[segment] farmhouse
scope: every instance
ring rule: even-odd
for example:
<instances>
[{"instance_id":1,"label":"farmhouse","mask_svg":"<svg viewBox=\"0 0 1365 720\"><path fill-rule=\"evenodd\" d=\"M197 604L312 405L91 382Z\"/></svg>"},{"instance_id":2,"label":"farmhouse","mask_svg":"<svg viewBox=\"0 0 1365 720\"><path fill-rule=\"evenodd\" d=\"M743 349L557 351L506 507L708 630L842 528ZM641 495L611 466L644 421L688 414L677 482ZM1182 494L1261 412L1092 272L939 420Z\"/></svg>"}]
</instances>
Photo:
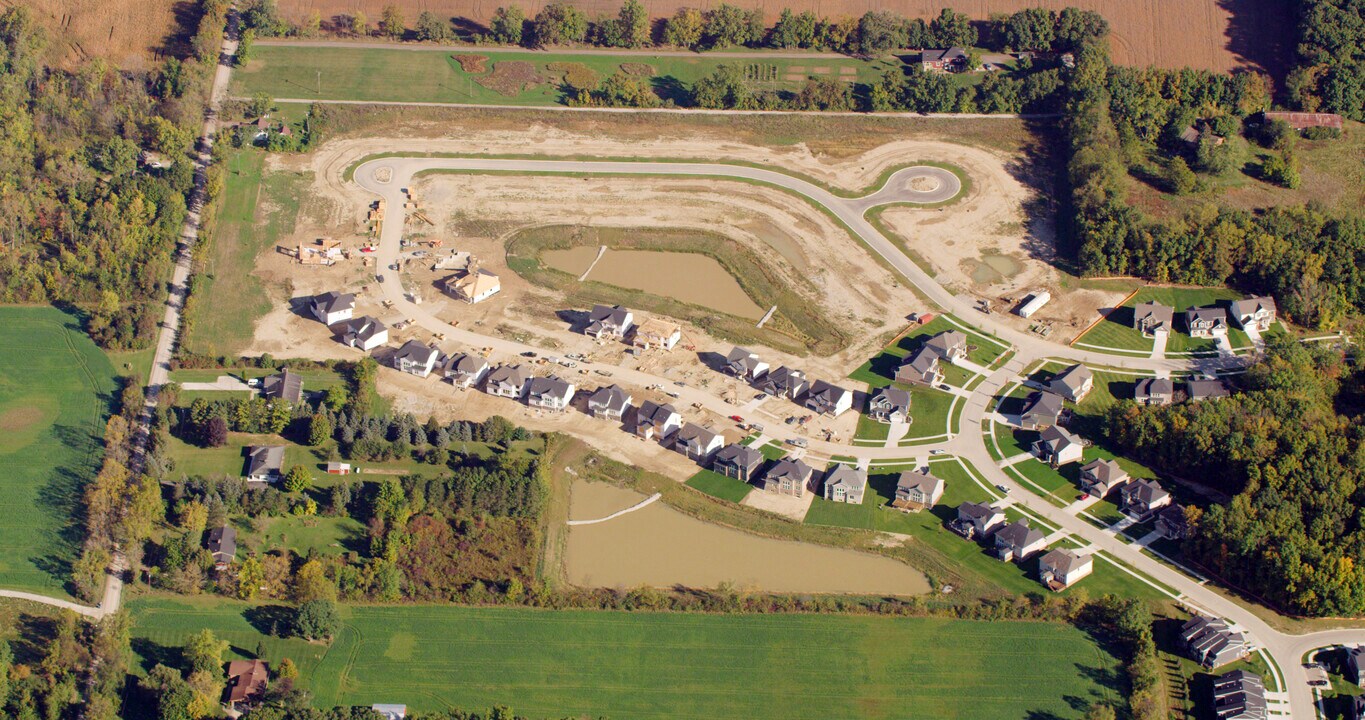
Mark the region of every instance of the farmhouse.
<instances>
[{"instance_id":1,"label":"farmhouse","mask_svg":"<svg viewBox=\"0 0 1365 720\"><path fill-rule=\"evenodd\" d=\"M788 458L783 458L775 463L762 477L759 483L760 490L797 497L804 497L814 472L813 468L801 461Z\"/></svg>"},{"instance_id":2,"label":"farmhouse","mask_svg":"<svg viewBox=\"0 0 1365 720\"><path fill-rule=\"evenodd\" d=\"M666 439L681 426L681 417L670 404L657 404L651 401L644 401L636 411L635 434L646 439Z\"/></svg>"},{"instance_id":3,"label":"farmhouse","mask_svg":"<svg viewBox=\"0 0 1365 720\"><path fill-rule=\"evenodd\" d=\"M1277 308L1273 298L1267 297L1254 297L1235 301L1231 305L1232 320L1240 327L1245 330L1256 330L1262 332L1268 331L1270 327L1276 320Z\"/></svg>"},{"instance_id":4,"label":"farmhouse","mask_svg":"<svg viewBox=\"0 0 1365 720\"><path fill-rule=\"evenodd\" d=\"M484 383L485 391L494 396L509 398L521 398L522 387L526 384L529 374L521 365L502 365L487 374Z\"/></svg>"},{"instance_id":5,"label":"farmhouse","mask_svg":"<svg viewBox=\"0 0 1365 720\"><path fill-rule=\"evenodd\" d=\"M915 512L931 507L939 501L945 489L945 484L943 480L934 476L926 469L900 473L891 506L904 510Z\"/></svg>"},{"instance_id":6,"label":"farmhouse","mask_svg":"<svg viewBox=\"0 0 1365 720\"><path fill-rule=\"evenodd\" d=\"M803 371L783 366L764 375L755 385L757 389L774 397L780 397L795 401L808 390L809 384Z\"/></svg>"},{"instance_id":7,"label":"farmhouse","mask_svg":"<svg viewBox=\"0 0 1365 720\"><path fill-rule=\"evenodd\" d=\"M964 68L967 61L967 53L962 47L952 47L944 49L926 49L921 52L921 67L927 71L956 71Z\"/></svg>"},{"instance_id":8,"label":"farmhouse","mask_svg":"<svg viewBox=\"0 0 1365 720\"><path fill-rule=\"evenodd\" d=\"M833 385L822 380L817 380L811 386L804 403L805 407L817 413L836 417L852 407L853 393L846 389Z\"/></svg>"},{"instance_id":9,"label":"farmhouse","mask_svg":"<svg viewBox=\"0 0 1365 720\"><path fill-rule=\"evenodd\" d=\"M944 376L939 364L941 358L939 354L926 347L921 347L904 363L899 366L895 375L895 382L932 386L942 383Z\"/></svg>"},{"instance_id":10,"label":"farmhouse","mask_svg":"<svg viewBox=\"0 0 1365 720\"><path fill-rule=\"evenodd\" d=\"M725 357L725 372L738 378L750 381L756 380L768 371L769 365L760 359L757 354L743 348L736 347Z\"/></svg>"},{"instance_id":11,"label":"farmhouse","mask_svg":"<svg viewBox=\"0 0 1365 720\"><path fill-rule=\"evenodd\" d=\"M1217 720L1266 720L1269 716L1266 702L1264 682L1260 676L1243 670L1237 670L1222 675L1215 679L1213 686L1214 709Z\"/></svg>"},{"instance_id":12,"label":"farmhouse","mask_svg":"<svg viewBox=\"0 0 1365 720\"><path fill-rule=\"evenodd\" d=\"M615 420L620 420L623 416L626 409L630 407L633 398L626 390L615 384L597 389L588 399L587 404L588 412L594 417Z\"/></svg>"},{"instance_id":13,"label":"farmhouse","mask_svg":"<svg viewBox=\"0 0 1365 720\"><path fill-rule=\"evenodd\" d=\"M1080 474L1080 481L1082 489L1086 492L1101 498L1107 495L1115 489L1120 488L1127 484L1129 476L1115 460L1101 460L1097 459L1081 467Z\"/></svg>"},{"instance_id":14,"label":"farmhouse","mask_svg":"<svg viewBox=\"0 0 1365 720\"><path fill-rule=\"evenodd\" d=\"M237 533L235 528L230 525L223 525L212 529L208 532L206 546L212 556L217 569L226 569L235 559Z\"/></svg>"},{"instance_id":15,"label":"farmhouse","mask_svg":"<svg viewBox=\"0 0 1365 720\"><path fill-rule=\"evenodd\" d=\"M681 340L681 331L678 325L658 318L650 318L635 327L632 344L643 349L660 348L670 350Z\"/></svg>"},{"instance_id":16,"label":"farmhouse","mask_svg":"<svg viewBox=\"0 0 1365 720\"><path fill-rule=\"evenodd\" d=\"M952 363L965 359L968 352L967 337L964 333L954 330L937 333L924 343L923 347L933 352L943 360Z\"/></svg>"},{"instance_id":17,"label":"farmhouse","mask_svg":"<svg viewBox=\"0 0 1365 720\"><path fill-rule=\"evenodd\" d=\"M235 660L228 663L227 672L227 705L235 711L243 710L263 699L268 684L269 668L267 661L257 659L251 660Z\"/></svg>"},{"instance_id":18,"label":"farmhouse","mask_svg":"<svg viewBox=\"0 0 1365 720\"><path fill-rule=\"evenodd\" d=\"M1065 369L1050 380L1049 389L1053 392L1072 402L1080 402L1093 389L1094 375L1085 365L1077 364Z\"/></svg>"},{"instance_id":19,"label":"farmhouse","mask_svg":"<svg viewBox=\"0 0 1365 720\"><path fill-rule=\"evenodd\" d=\"M1054 393L1046 391L1035 391L1027 396L1023 409L1020 415L1019 426L1024 429L1036 429L1050 427L1056 425L1064 409L1064 402L1062 398Z\"/></svg>"},{"instance_id":20,"label":"farmhouse","mask_svg":"<svg viewBox=\"0 0 1365 720\"><path fill-rule=\"evenodd\" d=\"M1134 328L1140 331L1144 336L1152 336L1159 332L1168 333L1173 329L1174 308L1152 301L1134 306Z\"/></svg>"},{"instance_id":21,"label":"farmhouse","mask_svg":"<svg viewBox=\"0 0 1365 720\"><path fill-rule=\"evenodd\" d=\"M724 447L717 452L712 463L712 469L718 473L745 482L751 482L763 464L765 459L761 452L753 448L737 444L732 444Z\"/></svg>"},{"instance_id":22,"label":"farmhouse","mask_svg":"<svg viewBox=\"0 0 1365 720\"><path fill-rule=\"evenodd\" d=\"M1326 127L1341 130L1343 126L1342 116L1332 113L1289 112L1281 111L1267 111L1262 113L1264 121L1284 121L1296 130L1302 130L1313 127Z\"/></svg>"},{"instance_id":23,"label":"farmhouse","mask_svg":"<svg viewBox=\"0 0 1365 720\"><path fill-rule=\"evenodd\" d=\"M339 336L343 344L365 351L369 351L384 344L388 341L388 327L370 315L348 321L343 325Z\"/></svg>"},{"instance_id":24,"label":"farmhouse","mask_svg":"<svg viewBox=\"0 0 1365 720\"><path fill-rule=\"evenodd\" d=\"M948 523L950 529L968 539L985 538L1005 523L1005 515L997 508L986 503L964 502L957 508L957 517Z\"/></svg>"},{"instance_id":25,"label":"farmhouse","mask_svg":"<svg viewBox=\"0 0 1365 720\"><path fill-rule=\"evenodd\" d=\"M888 423L905 423L909 421L912 398L909 391L891 386L886 386L875 391L868 402L868 415L879 422Z\"/></svg>"},{"instance_id":26,"label":"farmhouse","mask_svg":"<svg viewBox=\"0 0 1365 720\"><path fill-rule=\"evenodd\" d=\"M1219 377L1211 379L1191 379L1186 382L1188 399L1193 402L1198 402L1208 399L1217 399L1230 396L1230 391L1225 381Z\"/></svg>"},{"instance_id":27,"label":"farmhouse","mask_svg":"<svg viewBox=\"0 0 1365 720\"><path fill-rule=\"evenodd\" d=\"M399 371L425 378L432 372L440 353L436 348L428 346L414 339L408 341L393 354L390 360L393 367Z\"/></svg>"},{"instance_id":28,"label":"farmhouse","mask_svg":"<svg viewBox=\"0 0 1365 720\"><path fill-rule=\"evenodd\" d=\"M674 450L703 465L725 444L722 436L702 426L692 423L685 423L674 436Z\"/></svg>"},{"instance_id":29,"label":"farmhouse","mask_svg":"<svg viewBox=\"0 0 1365 720\"><path fill-rule=\"evenodd\" d=\"M472 354L460 353L448 357L442 368L443 375L457 387L466 388L479 384L489 372L489 364L484 357Z\"/></svg>"},{"instance_id":30,"label":"farmhouse","mask_svg":"<svg viewBox=\"0 0 1365 720\"><path fill-rule=\"evenodd\" d=\"M247 449L247 461L244 476L248 482L273 482L279 479L281 472L284 450L284 446L254 446Z\"/></svg>"},{"instance_id":31,"label":"farmhouse","mask_svg":"<svg viewBox=\"0 0 1365 720\"><path fill-rule=\"evenodd\" d=\"M351 319L355 308L355 295L348 293L341 293L334 291L330 291L312 297L309 302L309 310L314 317L325 325L330 326Z\"/></svg>"},{"instance_id":32,"label":"farmhouse","mask_svg":"<svg viewBox=\"0 0 1365 720\"><path fill-rule=\"evenodd\" d=\"M1143 479L1132 482L1123 487L1121 491L1121 507L1122 511L1143 521L1154 512L1171 504L1173 498L1156 481Z\"/></svg>"},{"instance_id":33,"label":"farmhouse","mask_svg":"<svg viewBox=\"0 0 1365 720\"><path fill-rule=\"evenodd\" d=\"M500 291L500 281L497 275L485 269L477 268L461 272L447 278L441 283L443 291L455 298L471 304L484 301Z\"/></svg>"},{"instance_id":34,"label":"farmhouse","mask_svg":"<svg viewBox=\"0 0 1365 720\"><path fill-rule=\"evenodd\" d=\"M1174 396L1174 383L1168 378L1142 378L1135 383L1134 398L1137 403L1144 405L1166 405L1172 403Z\"/></svg>"},{"instance_id":35,"label":"farmhouse","mask_svg":"<svg viewBox=\"0 0 1365 720\"><path fill-rule=\"evenodd\" d=\"M841 463L836 463L827 470L823 483L823 495L826 500L854 504L861 504L864 498L867 482L867 473L853 466Z\"/></svg>"},{"instance_id":36,"label":"farmhouse","mask_svg":"<svg viewBox=\"0 0 1365 720\"><path fill-rule=\"evenodd\" d=\"M1227 334L1227 313L1225 309L1220 307L1189 307L1184 314L1188 333L1191 337L1217 337Z\"/></svg>"},{"instance_id":37,"label":"farmhouse","mask_svg":"<svg viewBox=\"0 0 1365 720\"><path fill-rule=\"evenodd\" d=\"M1029 526L1029 520L1024 518L1004 526L995 532L994 537L996 557L1004 561L1022 561L1042 550L1047 543L1043 533Z\"/></svg>"},{"instance_id":38,"label":"farmhouse","mask_svg":"<svg viewBox=\"0 0 1365 720\"><path fill-rule=\"evenodd\" d=\"M1041 557L1039 569L1039 578L1043 585L1054 591L1061 591L1093 572L1093 558L1089 555L1083 555L1067 549L1053 549Z\"/></svg>"},{"instance_id":39,"label":"farmhouse","mask_svg":"<svg viewBox=\"0 0 1365 720\"><path fill-rule=\"evenodd\" d=\"M1060 426L1053 425L1043 430L1038 440L1033 443L1032 450L1033 454L1044 462L1054 467L1059 467L1082 459L1084 447L1080 438Z\"/></svg>"},{"instance_id":40,"label":"farmhouse","mask_svg":"<svg viewBox=\"0 0 1365 720\"><path fill-rule=\"evenodd\" d=\"M526 384L525 400L528 406L557 411L562 411L567 408L575 393L575 385L552 375L547 377L533 377Z\"/></svg>"},{"instance_id":41,"label":"farmhouse","mask_svg":"<svg viewBox=\"0 0 1365 720\"><path fill-rule=\"evenodd\" d=\"M279 399L291 403L298 403L302 400L303 380L301 376L286 368L280 373L266 377L262 382L262 396L269 399Z\"/></svg>"},{"instance_id":42,"label":"farmhouse","mask_svg":"<svg viewBox=\"0 0 1365 720\"><path fill-rule=\"evenodd\" d=\"M1244 658L1250 653L1250 648L1243 633L1234 632L1224 620L1197 615L1185 623L1181 628L1180 641L1188 655L1207 669L1211 670Z\"/></svg>"},{"instance_id":43,"label":"farmhouse","mask_svg":"<svg viewBox=\"0 0 1365 720\"><path fill-rule=\"evenodd\" d=\"M608 339L623 339L634 325L632 312L620 306L595 305L589 315L589 322L585 330L586 334L599 340Z\"/></svg>"}]
</instances>

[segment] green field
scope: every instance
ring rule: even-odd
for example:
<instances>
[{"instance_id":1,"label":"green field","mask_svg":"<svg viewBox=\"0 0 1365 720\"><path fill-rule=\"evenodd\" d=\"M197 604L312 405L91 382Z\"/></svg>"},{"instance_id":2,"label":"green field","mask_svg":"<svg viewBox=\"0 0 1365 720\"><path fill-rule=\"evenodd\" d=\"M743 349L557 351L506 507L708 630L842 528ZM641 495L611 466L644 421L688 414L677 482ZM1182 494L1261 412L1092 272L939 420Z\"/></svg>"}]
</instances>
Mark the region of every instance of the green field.
<instances>
[{"instance_id":1,"label":"green field","mask_svg":"<svg viewBox=\"0 0 1365 720\"><path fill-rule=\"evenodd\" d=\"M0 506L5 520L0 524L0 586L62 596L84 533L76 518L83 487L99 470L102 454L102 437L115 387L114 369L106 356L88 339L76 317L48 307L4 307L0 309L0 469Z\"/></svg>"},{"instance_id":2,"label":"green field","mask_svg":"<svg viewBox=\"0 0 1365 720\"><path fill-rule=\"evenodd\" d=\"M563 105L564 64L572 64L572 72L599 81L621 70L621 63L647 65L653 72L649 81L661 98L682 101L695 81L713 72L720 64L740 64L756 90L797 90L811 77L855 80L864 84L877 80L885 70L902 67L900 61L817 57L811 59L768 57L756 53L752 59L709 57L705 55L579 54L568 52L489 52L485 71L466 73L452 56L481 54L477 48L422 52L403 49L328 47L255 46L250 63L234 72L232 94L246 96L262 93L275 98L488 104L531 106ZM526 80L517 92L507 83L506 94L491 89L500 86L494 73L502 75L516 67L530 72L521 73Z\"/></svg>"},{"instance_id":3,"label":"green field","mask_svg":"<svg viewBox=\"0 0 1365 720\"><path fill-rule=\"evenodd\" d=\"M308 557L314 552L319 555L337 555L366 543L364 526L355 519L348 517L315 516L309 517L279 516L246 521L253 526L244 529L239 542L245 550L261 553L286 547L302 557Z\"/></svg>"},{"instance_id":4,"label":"green field","mask_svg":"<svg viewBox=\"0 0 1365 720\"><path fill-rule=\"evenodd\" d=\"M736 503L740 502L746 497L753 486L740 480L726 476L711 470L701 470L686 482L688 486L714 497Z\"/></svg>"},{"instance_id":5,"label":"green field","mask_svg":"<svg viewBox=\"0 0 1365 720\"><path fill-rule=\"evenodd\" d=\"M133 644L144 670L199 629L208 627L231 642L235 652L249 652L262 642L268 660L292 657L319 707L400 701L416 711L506 705L529 717L698 718L849 718L1000 719L1079 718L1091 701L1119 701L1118 662L1083 632L1067 624L857 616L676 614L454 607L343 607L344 631L331 647L266 637L243 617L245 605L224 601L138 600L129 603L135 623ZM270 613L246 610L263 626Z\"/></svg>"},{"instance_id":6,"label":"green field","mask_svg":"<svg viewBox=\"0 0 1365 720\"><path fill-rule=\"evenodd\" d=\"M176 370L170 373L170 380L177 383L200 382L214 382L221 376L228 376L242 380L257 379L277 374L280 370L274 369L248 368ZM294 373L302 377L305 391L324 390L336 385L344 385L346 381L336 371L324 369L317 370L290 370Z\"/></svg>"}]
</instances>

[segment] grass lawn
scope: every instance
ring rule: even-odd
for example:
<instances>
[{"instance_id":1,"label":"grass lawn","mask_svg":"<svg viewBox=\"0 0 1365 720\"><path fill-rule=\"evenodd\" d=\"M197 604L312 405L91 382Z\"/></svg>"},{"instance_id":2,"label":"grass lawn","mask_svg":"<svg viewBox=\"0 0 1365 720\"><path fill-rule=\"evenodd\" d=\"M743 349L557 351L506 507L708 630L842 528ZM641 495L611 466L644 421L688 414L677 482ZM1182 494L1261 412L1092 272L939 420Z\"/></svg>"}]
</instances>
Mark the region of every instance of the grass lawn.
<instances>
[{"instance_id":1,"label":"grass lawn","mask_svg":"<svg viewBox=\"0 0 1365 720\"><path fill-rule=\"evenodd\" d=\"M239 368L225 369L210 369L177 370L170 373L170 379L177 383L202 382L215 382L219 376L228 376L244 380L256 379L278 374L279 370L269 370L257 368ZM335 385L344 385L346 381L338 374L331 369L293 371L303 378L304 391L324 390Z\"/></svg>"},{"instance_id":2,"label":"grass lawn","mask_svg":"<svg viewBox=\"0 0 1365 720\"><path fill-rule=\"evenodd\" d=\"M249 149L231 153L225 164L225 186L221 197L214 236L204 255L204 272L196 277L186 344L191 351L212 355L238 355L250 344L256 321L271 309L271 302L261 282L252 272L259 254L294 231L300 197L305 180L304 174L281 172L264 174L265 152Z\"/></svg>"},{"instance_id":3,"label":"grass lawn","mask_svg":"<svg viewBox=\"0 0 1365 720\"><path fill-rule=\"evenodd\" d=\"M701 470L686 482L688 486L714 497L736 503L740 502L746 497L753 486L734 478L726 476L711 470Z\"/></svg>"},{"instance_id":4,"label":"grass lawn","mask_svg":"<svg viewBox=\"0 0 1365 720\"><path fill-rule=\"evenodd\" d=\"M956 330L967 335L970 348L968 355L968 360L983 366L988 366L1000 358L1007 350L1006 346L985 336L966 330L941 315L927 323L913 327L903 336L894 341L873 358L849 374L850 379L868 384L870 389L876 389L893 383L896 371L903 361L933 335L950 330ZM945 379L950 385L964 386L972 375L970 371L943 363Z\"/></svg>"},{"instance_id":5,"label":"grass lawn","mask_svg":"<svg viewBox=\"0 0 1365 720\"><path fill-rule=\"evenodd\" d=\"M105 350L106 355L118 375L130 376L135 378L141 383L145 385L148 381L155 351L155 344L143 350L115 351Z\"/></svg>"},{"instance_id":6,"label":"grass lawn","mask_svg":"<svg viewBox=\"0 0 1365 720\"><path fill-rule=\"evenodd\" d=\"M997 423L994 432L996 442L999 446L1004 458L1012 457L1022 453L1029 453L1032 445L1039 438L1039 433L1035 431L1018 429L1007 425Z\"/></svg>"},{"instance_id":7,"label":"grass lawn","mask_svg":"<svg viewBox=\"0 0 1365 720\"><path fill-rule=\"evenodd\" d=\"M358 539L364 537L365 529L361 523L349 517L327 517L323 516L303 517L284 516L262 518L254 520L242 520L239 535L239 545L249 551L259 553L278 548L290 548L304 558L315 552L320 555L339 555L348 550L356 550Z\"/></svg>"},{"instance_id":8,"label":"grass lawn","mask_svg":"<svg viewBox=\"0 0 1365 720\"><path fill-rule=\"evenodd\" d=\"M256 46L250 63L234 72L232 93L247 96L263 93L274 98L462 103L537 106L564 105L563 79L567 70L585 79L578 81L592 86L622 69L622 63L649 66L653 89L664 99L682 100L695 81L714 72L721 64L739 64L756 88L798 91L809 77L818 77L873 82L886 70L903 67L897 59L862 60L853 58L780 58L756 54L752 59L717 58L704 55L670 56L586 54L567 52L499 52L490 54L484 71L466 73L452 56L480 54L478 48L451 48L447 51L412 51L404 49L288 47Z\"/></svg>"},{"instance_id":9,"label":"grass lawn","mask_svg":"<svg viewBox=\"0 0 1365 720\"><path fill-rule=\"evenodd\" d=\"M1118 661L1082 631L1066 624L856 616L675 614L453 607L344 607L342 633L331 647L265 637L243 615L264 616L232 601L133 600L134 642L143 671L203 626L214 630L240 652L263 642L268 660L289 656L300 666L300 683L312 691L319 706L370 704L377 698L407 704L410 711L487 707L503 703L530 717L732 718L858 717L863 718L1079 718L1085 706L1096 700L1119 701ZM824 682L830 667L854 668L834 683ZM755 668L784 667L784 673L755 673Z\"/></svg>"},{"instance_id":10,"label":"grass lawn","mask_svg":"<svg viewBox=\"0 0 1365 720\"><path fill-rule=\"evenodd\" d=\"M948 393L919 386L910 388L912 402L911 411L912 422L904 437L905 440L917 439L942 436L950 430L948 424L956 396Z\"/></svg>"},{"instance_id":11,"label":"grass lawn","mask_svg":"<svg viewBox=\"0 0 1365 720\"><path fill-rule=\"evenodd\" d=\"M79 552L84 530L78 521L80 499L86 483L95 476L101 463L103 433L115 390L115 370L107 356L83 333L79 318L50 307L0 307L0 469L0 586L65 597L71 563Z\"/></svg>"},{"instance_id":12,"label":"grass lawn","mask_svg":"<svg viewBox=\"0 0 1365 720\"><path fill-rule=\"evenodd\" d=\"M1055 499L1067 504L1075 500L1081 491L1080 486L1080 468L1085 464L1097 459L1116 459L1119 464L1132 478L1147 479L1155 478L1156 474L1147 467L1126 458L1118 457L1113 453L1095 444L1085 448L1082 461L1065 465L1055 469L1034 458L1027 459L1011 466L1030 481L1043 488ZM1102 515L1106 512L1102 505L1113 505L1105 501L1091 509L1091 514ZM1036 488L1025 486L1036 492ZM1117 492L1112 497L1117 499ZM1116 507L1113 515L1117 515Z\"/></svg>"},{"instance_id":13,"label":"grass lawn","mask_svg":"<svg viewBox=\"0 0 1365 720\"><path fill-rule=\"evenodd\" d=\"M1134 317L1134 301L1112 311L1102 320L1078 339L1076 344L1097 346L1114 349L1138 351L1150 353L1154 345L1154 339L1146 336L1133 327Z\"/></svg>"}]
</instances>

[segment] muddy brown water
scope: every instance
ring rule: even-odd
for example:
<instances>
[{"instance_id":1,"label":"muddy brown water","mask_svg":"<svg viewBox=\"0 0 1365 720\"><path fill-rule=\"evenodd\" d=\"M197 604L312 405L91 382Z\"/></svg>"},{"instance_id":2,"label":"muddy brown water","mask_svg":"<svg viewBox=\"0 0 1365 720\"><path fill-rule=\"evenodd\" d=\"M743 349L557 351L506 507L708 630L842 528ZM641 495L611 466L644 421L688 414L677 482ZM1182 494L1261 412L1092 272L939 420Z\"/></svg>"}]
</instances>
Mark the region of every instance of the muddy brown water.
<instances>
[{"instance_id":1,"label":"muddy brown water","mask_svg":"<svg viewBox=\"0 0 1365 720\"><path fill-rule=\"evenodd\" d=\"M1021 269L1017 261L1009 256L996 254L983 255L975 264L970 276L974 282L980 284L992 284L1006 280L1019 273Z\"/></svg>"},{"instance_id":2,"label":"muddy brown water","mask_svg":"<svg viewBox=\"0 0 1365 720\"><path fill-rule=\"evenodd\" d=\"M682 586L708 588L728 582L738 589L790 592L911 595L927 593L930 589L924 574L896 560L856 551L762 537L692 518L657 501L641 509L601 523L569 527L565 553L565 572L570 583L586 587ZM604 483L576 481L571 489L570 518L576 520L597 519L631 506L645 498L641 494Z\"/></svg>"},{"instance_id":3,"label":"muddy brown water","mask_svg":"<svg viewBox=\"0 0 1365 720\"><path fill-rule=\"evenodd\" d=\"M622 250L608 249L588 275L586 279L642 291L754 320L761 318L765 311L754 303L730 274L715 259L701 254L643 250ZM545 251L540 259L550 267L579 277L591 264L598 251L598 247L581 246L573 248Z\"/></svg>"}]
</instances>

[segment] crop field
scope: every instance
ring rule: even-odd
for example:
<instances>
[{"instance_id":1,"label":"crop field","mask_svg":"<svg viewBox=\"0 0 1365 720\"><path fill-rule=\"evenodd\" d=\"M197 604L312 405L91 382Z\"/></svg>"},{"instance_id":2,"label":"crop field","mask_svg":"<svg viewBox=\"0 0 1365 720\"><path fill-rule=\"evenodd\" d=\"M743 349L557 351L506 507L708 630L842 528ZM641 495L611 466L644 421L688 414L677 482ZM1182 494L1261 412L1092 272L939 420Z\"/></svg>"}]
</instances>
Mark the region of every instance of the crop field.
<instances>
[{"instance_id":1,"label":"crop field","mask_svg":"<svg viewBox=\"0 0 1365 720\"><path fill-rule=\"evenodd\" d=\"M135 625L133 644L144 670L200 628L211 628L241 653L263 643L267 659L293 658L319 706L403 702L415 711L507 705L529 717L716 718L806 718L829 717L900 718L1079 718L1085 706L1096 700L1118 701L1118 661L1083 632L1067 624L853 616L676 614L453 607L344 607L342 633L331 647L266 637L245 616L267 627L270 610L226 601L143 599L130 602ZM828 682L831 668L853 668Z\"/></svg>"},{"instance_id":2,"label":"crop field","mask_svg":"<svg viewBox=\"0 0 1365 720\"><path fill-rule=\"evenodd\" d=\"M1110 40L1115 63L1134 65L1155 65L1172 68L1189 67L1221 71L1247 67L1279 73L1292 44L1293 17L1287 4L1271 0L1189 0L1176 4L1160 0L900 0L891 4L877 0L735 0L735 6L764 9L766 22L772 23L783 8L837 18L846 15L858 16L869 10L887 10L927 19L937 16L941 7L950 7L982 22L993 13L1009 13L1036 6L1058 10L1069 5L1102 13L1114 30ZM410 23L423 10L485 23L501 3L460 0L307 0L280 0L279 6L288 18L301 19L314 9L320 11L325 26L339 25L343 17L361 9L373 23L387 3L403 8ZM671 16L680 6L689 5L705 9L716 6L716 2L684 3L674 0L644 0L643 5L656 17ZM590 17L615 15L621 3L616 0L580 0L574 3ZM521 4L532 17L549 0L529 0Z\"/></svg>"},{"instance_id":3,"label":"crop field","mask_svg":"<svg viewBox=\"0 0 1365 720\"><path fill-rule=\"evenodd\" d=\"M537 106L563 104L565 82L591 87L618 71L627 70L648 80L662 99L682 100L688 87L723 64L739 64L755 89L797 90L812 76L855 82L872 82L886 69L900 66L899 61L814 56L810 59L754 56L754 60L714 57L703 54L671 55L621 55L562 52L497 52L482 56L477 47L424 51L379 48L271 46L257 46L248 65L234 73L233 92L238 95L266 94L278 98L466 103Z\"/></svg>"},{"instance_id":4,"label":"crop field","mask_svg":"<svg viewBox=\"0 0 1365 720\"><path fill-rule=\"evenodd\" d=\"M12 0L5 0L0 7L24 3L32 10L34 19L46 29L50 53L55 61L67 66L73 66L85 59L97 56L105 58L124 69L133 70L147 69L155 61L171 52L180 53L180 27L177 22L177 6L183 4L178 0L43 0L39 2L17 3ZM188 12L184 14L197 18L197 13Z\"/></svg>"},{"instance_id":5,"label":"crop field","mask_svg":"<svg viewBox=\"0 0 1365 720\"><path fill-rule=\"evenodd\" d=\"M0 579L0 586L61 596L83 534L74 517L85 484L100 468L104 427L115 388L114 370L106 356L88 339L76 317L48 307L0 307L0 469Z\"/></svg>"}]
</instances>

